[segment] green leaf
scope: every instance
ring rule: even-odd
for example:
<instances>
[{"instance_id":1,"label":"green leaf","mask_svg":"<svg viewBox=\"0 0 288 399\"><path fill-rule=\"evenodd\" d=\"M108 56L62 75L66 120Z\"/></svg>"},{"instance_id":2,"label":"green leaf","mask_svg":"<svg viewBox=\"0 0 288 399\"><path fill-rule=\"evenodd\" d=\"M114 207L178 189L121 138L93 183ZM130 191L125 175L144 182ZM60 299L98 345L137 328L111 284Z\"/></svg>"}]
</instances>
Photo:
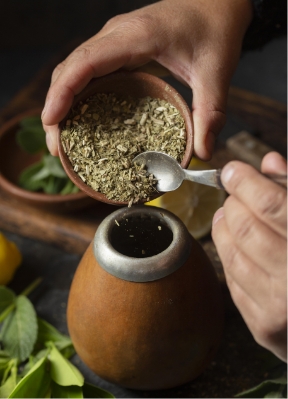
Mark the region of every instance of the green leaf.
<instances>
[{"instance_id":1,"label":"green leaf","mask_svg":"<svg viewBox=\"0 0 288 399\"><path fill-rule=\"evenodd\" d=\"M31 177L31 181L34 182L40 181L46 178L50 175L50 173L46 166L45 166L43 162L42 166L43 165L41 169L40 169L32 176Z\"/></svg>"},{"instance_id":2,"label":"green leaf","mask_svg":"<svg viewBox=\"0 0 288 399\"><path fill-rule=\"evenodd\" d=\"M50 362L51 366L51 378L58 384L62 386L68 386L72 385L83 386L84 382L84 377L76 367L64 357L56 347L53 342L49 342L47 346L51 348L51 351L49 357Z\"/></svg>"},{"instance_id":3,"label":"green leaf","mask_svg":"<svg viewBox=\"0 0 288 399\"><path fill-rule=\"evenodd\" d=\"M37 344L40 345L44 346L46 342L50 341L54 342L54 343L58 350L62 352L69 348L70 350L70 356L75 353L75 352L71 339L67 336L59 332L56 328L46 321L38 317L37 319L38 325L38 329Z\"/></svg>"},{"instance_id":4,"label":"green leaf","mask_svg":"<svg viewBox=\"0 0 288 399\"><path fill-rule=\"evenodd\" d=\"M115 396L111 393L101 388L86 382L85 381L83 388L83 393L85 398L115 398Z\"/></svg>"},{"instance_id":5,"label":"green leaf","mask_svg":"<svg viewBox=\"0 0 288 399\"><path fill-rule=\"evenodd\" d=\"M8 398L8 397L12 391L13 391L17 384L17 361L18 360L14 359L10 362L13 362L11 366L11 370L10 371L9 369L10 375L7 379L5 377L5 382L1 385L0 390L0 398Z\"/></svg>"},{"instance_id":6,"label":"green leaf","mask_svg":"<svg viewBox=\"0 0 288 399\"><path fill-rule=\"evenodd\" d=\"M43 166L43 161L40 161L24 169L20 175L18 181L19 186L29 191L37 191L43 188L43 181L33 180L33 178L38 172L42 170Z\"/></svg>"},{"instance_id":7,"label":"green leaf","mask_svg":"<svg viewBox=\"0 0 288 399\"><path fill-rule=\"evenodd\" d=\"M0 286L0 313L2 312L10 305L14 302L16 296L15 295L13 291L8 288L4 286Z\"/></svg>"},{"instance_id":8,"label":"green leaf","mask_svg":"<svg viewBox=\"0 0 288 399\"><path fill-rule=\"evenodd\" d=\"M56 194L60 192L62 188L65 183L64 179L56 177L52 175L49 175L43 182L43 189L46 194Z\"/></svg>"},{"instance_id":9,"label":"green leaf","mask_svg":"<svg viewBox=\"0 0 288 399\"><path fill-rule=\"evenodd\" d=\"M285 398L285 393L287 393L287 378L285 376L270 380L265 380L260 384L237 395L234 397L253 398Z\"/></svg>"},{"instance_id":10,"label":"green leaf","mask_svg":"<svg viewBox=\"0 0 288 399\"><path fill-rule=\"evenodd\" d=\"M3 361L5 358L9 358L10 360L10 355L5 351L4 350L0 350L0 363L2 359Z\"/></svg>"},{"instance_id":11,"label":"green leaf","mask_svg":"<svg viewBox=\"0 0 288 399\"><path fill-rule=\"evenodd\" d=\"M43 158L44 164L47 169L48 170L50 175L61 178L67 178L67 176L64 170L58 157L53 156L50 154L43 156Z\"/></svg>"},{"instance_id":12,"label":"green leaf","mask_svg":"<svg viewBox=\"0 0 288 399\"><path fill-rule=\"evenodd\" d=\"M47 357L44 357L37 362L26 375L22 378L7 398L45 398L50 391L50 387L51 379L49 371L49 363Z\"/></svg>"},{"instance_id":13,"label":"green leaf","mask_svg":"<svg viewBox=\"0 0 288 399\"><path fill-rule=\"evenodd\" d=\"M76 386L62 386L53 381L52 382L52 397L55 398L83 398L82 387Z\"/></svg>"},{"instance_id":14,"label":"green leaf","mask_svg":"<svg viewBox=\"0 0 288 399\"><path fill-rule=\"evenodd\" d=\"M78 192L79 190L79 188L73 184L73 182L69 179L67 179L66 185L64 187L61 191L60 194L65 195Z\"/></svg>"},{"instance_id":15,"label":"green leaf","mask_svg":"<svg viewBox=\"0 0 288 399\"><path fill-rule=\"evenodd\" d=\"M31 118L26 118L21 121L20 126L21 126L17 133L16 139L18 144L25 151L34 154L38 152L46 149L46 135L43 129L42 124L40 117L29 117Z\"/></svg>"},{"instance_id":16,"label":"green leaf","mask_svg":"<svg viewBox=\"0 0 288 399\"><path fill-rule=\"evenodd\" d=\"M47 357L49 349L45 348L36 353L36 356L30 355L29 360L22 369L20 373L18 374L22 377L21 378L27 374L38 361L44 357Z\"/></svg>"},{"instance_id":17,"label":"green leaf","mask_svg":"<svg viewBox=\"0 0 288 399\"><path fill-rule=\"evenodd\" d=\"M3 324L2 331L1 330L3 344L4 348L12 357L19 358L20 362L26 360L32 352L34 345L36 341L38 328L36 314L34 307L28 298L20 294L16 299L16 309L8 315Z\"/></svg>"}]
</instances>

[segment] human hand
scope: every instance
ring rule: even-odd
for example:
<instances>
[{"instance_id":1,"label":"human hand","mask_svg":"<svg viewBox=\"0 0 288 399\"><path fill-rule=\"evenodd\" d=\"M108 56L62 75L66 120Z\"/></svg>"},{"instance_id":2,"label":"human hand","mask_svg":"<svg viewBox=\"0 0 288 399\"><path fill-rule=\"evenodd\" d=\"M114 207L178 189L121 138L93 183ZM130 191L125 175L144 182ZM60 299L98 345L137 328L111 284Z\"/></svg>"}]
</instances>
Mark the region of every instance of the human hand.
<instances>
[{"instance_id":1,"label":"human hand","mask_svg":"<svg viewBox=\"0 0 288 399\"><path fill-rule=\"evenodd\" d=\"M192 114L194 127L194 154L204 160L208 160L212 154L215 139L225 122L225 112L227 95L231 77L237 64L241 49L243 36L252 19L252 8L250 0L221 0L217 1L203 0L164 0L127 14L122 14L108 21L101 31L78 47L54 70L42 117L44 130L47 134L47 145L53 155L58 155L56 140L58 124L65 116L72 104L74 96L80 92L92 78L103 76L120 68L133 69L153 60L167 68L174 76L192 88L193 92Z\"/></svg>"},{"instance_id":2,"label":"human hand","mask_svg":"<svg viewBox=\"0 0 288 399\"><path fill-rule=\"evenodd\" d=\"M268 349L281 359L287 362L287 265L286 261L287 249L287 191L283 188L262 175L249 165L234 161L224 167L221 175L221 179L226 189L230 195L225 202L224 206L215 213L213 221L212 236L224 268L227 283L234 301L255 339L259 344ZM287 174L287 163L277 152L271 152L264 157L261 168L263 173Z\"/></svg>"}]
</instances>

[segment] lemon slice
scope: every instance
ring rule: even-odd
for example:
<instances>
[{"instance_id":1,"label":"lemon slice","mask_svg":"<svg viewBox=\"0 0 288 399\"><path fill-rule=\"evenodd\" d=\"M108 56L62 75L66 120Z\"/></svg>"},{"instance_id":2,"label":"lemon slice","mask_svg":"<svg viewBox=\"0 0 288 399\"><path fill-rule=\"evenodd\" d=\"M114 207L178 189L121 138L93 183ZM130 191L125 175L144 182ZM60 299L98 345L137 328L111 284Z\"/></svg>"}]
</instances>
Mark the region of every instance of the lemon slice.
<instances>
[{"instance_id":1,"label":"lemon slice","mask_svg":"<svg viewBox=\"0 0 288 399\"><path fill-rule=\"evenodd\" d=\"M206 235L211 231L213 216L217 209L222 206L226 196L225 192L212 187L188 181L184 181L180 187L176 190L165 194L145 204L148 205L161 207L170 211L180 218L186 226L191 235L196 239L200 239ZM211 169L211 166L207 163L193 157L188 169L203 170Z\"/></svg>"}]
</instances>

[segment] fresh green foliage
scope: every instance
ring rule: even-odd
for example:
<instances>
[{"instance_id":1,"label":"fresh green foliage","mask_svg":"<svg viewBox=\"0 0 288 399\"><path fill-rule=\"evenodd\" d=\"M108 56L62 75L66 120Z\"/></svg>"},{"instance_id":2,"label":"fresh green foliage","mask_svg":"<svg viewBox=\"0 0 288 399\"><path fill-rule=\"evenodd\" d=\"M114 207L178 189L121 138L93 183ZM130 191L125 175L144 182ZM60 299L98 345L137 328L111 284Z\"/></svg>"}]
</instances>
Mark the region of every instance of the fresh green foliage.
<instances>
[{"instance_id":1,"label":"fresh green foliage","mask_svg":"<svg viewBox=\"0 0 288 399\"><path fill-rule=\"evenodd\" d=\"M27 297L21 295L15 298L15 303L16 307L7 317L4 322L1 332L1 339L5 349L13 358L17 358L21 361L24 361L29 356L33 349L37 336L37 320L36 313L32 304Z\"/></svg>"},{"instance_id":2,"label":"fresh green foliage","mask_svg":"<svg viewBox=\"0 0 288 399\"><path fill-rule=\"evenodd\" d=\"M36 286L40 280L36 280L20 295L16 296L14 292L4 286L0 286L0 321L3 321L1 332L1 343L4 350L0 350L0 398L77 398L92 397L113 398L114 396L108 392L85 382L82 373L67 359L75 353L71 339L67 336L61 333L50 324L44 320L37 318L36 312L30 300L26 297Z\"/></svg>"},{"instance_id":3,"label":"fresh green foliage","mask_svg":"<svg viewBox=\"0 0 288 399\"><path fill-rule=\"evenodd\" d=\"M29 153L33 154L37 153L46 149L46 144L45 133L43 129L42 124L40 117L34 116L36 117L28 117L23 119L20 123L20 128L16 136L17 142L21 147L25 151Z\"/></svg>"},{"instance_id":4,"label":"fresh green foliage","mask_svg":"<svg viewBox=\"0 0 288 399\"><path fill-rule=\"evenodd\" d=\"M58 350L53 343L49 342L48 341L47 345L50 349L49 358L51 365L50 373L51 377L58 385L65 386L69 386L74 385L82 387L84 382L84 378L75 366L64 357Z\"/></svg>"},{"instance_id":5,"label":"fresh green foliage","mask_svg":"<svg viewBox=\"0 0 288 399\"><path fill-rule=\"evenodd\" d=\"M41 191L47 194L62 194L64 195L78 192L79 190L69 179L64 170L58 157L53 157L48 151L46 144L45 136L40 117L29 117L22 120L16 138L18 143L24 151L33 154L41 153L41 159L37 162L24 169L19 178L19 185L23 188L29 191Z\"/></svg>"},{"instance_id":6,"label":"fresh green foliage","mask_svg":"<svg viewBox=\"0 0 288 399\"><path fill-rule=\"evenodd\" d=\"M0 313L3 311L10 305L14 302L15 296L14 292L6 287L4 286L0 286Z\"/></svg>"},{"instance_id":7,"label":"fresh green foliage","mask_svg":"<svg viewBox=\"0 0 288 399\"><path fill-rule=\"evenodd\" d=\"M266 380L262 382L258 385L247 390L235 396L241 398L287 398L287 364L283 362L274 356L268 354L268 361L265 366L266 370L269 369L268 376ZM269 367L269 363L271 367L273 368Z\"/></svg>"},{"instance_id":8,"label":"fresh green foliage","mask_svg":"<svg viewBox=\"0 0 288 399\"><path fill-rule=\"evenodd\" d=\"M103 389L93 385L86 382L84 382L83 391L84 397L87 398L114 398L114 396L109 392Z\"/></svg>"}]
</instances>

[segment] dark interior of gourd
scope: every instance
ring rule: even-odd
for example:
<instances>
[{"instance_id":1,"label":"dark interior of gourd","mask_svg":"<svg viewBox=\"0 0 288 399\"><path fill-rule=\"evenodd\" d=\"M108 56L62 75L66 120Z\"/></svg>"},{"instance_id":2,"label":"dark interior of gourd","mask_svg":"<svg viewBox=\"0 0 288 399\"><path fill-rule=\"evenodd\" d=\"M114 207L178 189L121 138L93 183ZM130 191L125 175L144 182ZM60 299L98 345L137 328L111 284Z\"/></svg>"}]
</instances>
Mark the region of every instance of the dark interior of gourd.
<instances>
[{"instance_id":1,"label":"dark interior of gourd","mask_svg":"<svg viewBox=\"0 0 288 399\"><path fill-rule=\"evenodd\" d=\"M154 256L164 251L171 243L173 239L173 234L170 228L165 225L160 219L148 216L131 216L131 217L115 220L115 225L112 229L110 235L110 242L114 249L120 253L129 257L142 258Z\"/></svg>"}]
</instances>

